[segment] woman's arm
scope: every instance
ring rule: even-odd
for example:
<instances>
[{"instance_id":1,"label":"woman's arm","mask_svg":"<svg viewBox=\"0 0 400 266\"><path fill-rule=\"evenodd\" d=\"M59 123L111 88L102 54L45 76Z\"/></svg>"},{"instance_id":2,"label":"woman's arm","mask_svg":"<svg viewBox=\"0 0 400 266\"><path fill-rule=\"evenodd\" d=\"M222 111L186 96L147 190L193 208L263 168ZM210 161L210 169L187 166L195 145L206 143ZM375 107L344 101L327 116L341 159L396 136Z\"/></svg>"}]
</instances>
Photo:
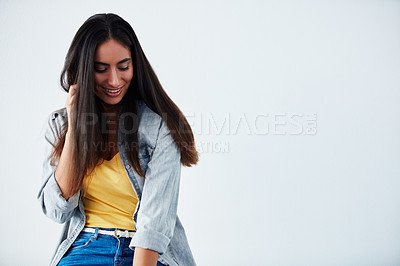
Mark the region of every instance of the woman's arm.
<instances>
[{"instance_id":1,"label":"woman's arm","mask_svg":"<svg viewBox=\"0 0 400 266\"><path fill-rule=\"evenodd\" d=\"M44 214L56 222L63 223L71 217L73 211L78 205L79 195L79 191L73 195L69 195L66 193L67 189L68 176L70 176L68 164L72 157L72 148L71 143L72 137L71 133L67 133L63 150L59 160L54 166L50 162L50 155L53 149L53 145L57 142L62 127L66 122L63 117L65 113L59 110L52 114L49 118L45 134L46 146L45 161L44 159L42 177L43 183L38 195ZM74 99L73 94L74 90L70 89L66 105L67 109L67 115L69 120L68 111Z\"/></svg>"},{"instance_id":2,"label":"woman's arm","mask_svg":"<svg viewBox=\"0 0 400 266\"><path fill-rule=\"evenodd\" d=\"M149 249L157 252L162 255L166 251L174 232L176 223L178 199L181 169L181 164L180 160L181 156L179 148L174 141L168 128L165 122L161 119L157 138L154 149L151 155L151 159L148 163L137 217L136 228L136 232L131 241L130 247Z\"/></svg>"},{"instance_id":3,"label":"woman's arm","mask_svg":"<svg viewBox=\"0 0 400 266\"><path fill-rule=\"evenodd\" d=\"M43 213L51 219L59 223L63 223L69 219L72 215L73 210L78 206L79 198L79 192L66 200L63 196L63 194L55 178L55 172L58 165L57 161L52 165L50 155L52 152L53 146L58 140L62 126L67 122L62 116L66 114L61 110L59 110L50 115L45 133L45 156L43 164L42 181L42 185L37 196L42 208Z\"/></svg>"},{"instance_id":4,"label":"woman's arm","mask_svg":"<svg viewBox=\"0 0 400 266\"><path fill-rule=\"evenodd\" d=\"M62 196L67 200L74 195L68 192L68 186L69 180L72 175L70 165L73 161L73 153L72 144L71 144L73 139L72 132L68 131L66 134L65 144L64 145L63 150L61 154L60 159L54 174L55 178L56 181L62 193Z\"/></svg>"},{"instance_id":5,"label":"woman's arm","mask_svg":"<svg viewBox=\"0 0 400 266\"><path fill-rule=\"evenodd\" d=\"M133 266L156 266L158 257L158 252L149 249L139 248L141 247L136 247L134 253L134 255Z\"/></svg>"},{"instance_id":6,"label":"woman's arm","mask_svg":"<svg viewBox=\"0 0 400 266\"><path fill-rule=\"evenodd\" d=\"M69 125L62 153L61 154L58 165L55 172L55 177L56 181L60 188L63 197L67 200L74 195L69 192L68 185L73 174L70 166L73 161L73 148L72 144L73 138L73 130L71 127L73 124L71 120L71 111L75 102L76 85L72 85L69 90L66 105L68 120L68 125Z\"/></svg>"}]
</instances>

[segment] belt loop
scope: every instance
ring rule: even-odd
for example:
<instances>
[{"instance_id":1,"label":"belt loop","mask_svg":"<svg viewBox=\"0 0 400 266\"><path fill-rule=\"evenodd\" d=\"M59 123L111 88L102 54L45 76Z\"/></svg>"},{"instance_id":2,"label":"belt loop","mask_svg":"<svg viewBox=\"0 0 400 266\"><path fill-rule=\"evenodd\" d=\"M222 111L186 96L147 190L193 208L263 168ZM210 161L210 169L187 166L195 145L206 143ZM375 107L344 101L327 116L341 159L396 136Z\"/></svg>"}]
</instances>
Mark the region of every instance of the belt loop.
<instances>
[{"instance_id":1,"label":"belt loop","mask_svg":"<svg viewBox=\"0 0 400 266\"><path fill-rule=\"evenodd\" d=\"M95 228L94 237L93 235L94 239L98 240L97 239L99 231L99 228L97 227Z\"/></svg>"},{"instance_id":2,"label":"belt loop","mask_svg":"<svg viewBox=\"0 0 400 266\"><path fill-rule=\"evenodd\" d=\"M114 237L118 239L118 238L122 237L119 235L119 231L120 230L116 229L114 231Z\"/></svg>"}]
</instances>

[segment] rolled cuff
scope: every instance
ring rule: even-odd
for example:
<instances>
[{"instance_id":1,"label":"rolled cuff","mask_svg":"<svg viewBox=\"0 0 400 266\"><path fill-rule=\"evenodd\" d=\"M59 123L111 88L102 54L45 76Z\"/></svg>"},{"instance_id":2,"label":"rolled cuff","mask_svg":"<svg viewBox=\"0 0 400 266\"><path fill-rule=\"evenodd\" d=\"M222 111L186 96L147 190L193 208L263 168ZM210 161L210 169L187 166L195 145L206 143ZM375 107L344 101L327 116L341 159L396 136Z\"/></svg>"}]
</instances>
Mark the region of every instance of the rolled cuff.
<instances>
[{"instance_id":1,"label":"rolled cuff","mask_svg":"<svg viewBox=\"0 0 400 266\"><path fill-rule=\"evenodd\" d=\"M71 211L78 205L79 197L79 191L67 200L62 196L62 193L55 179L55 177L54 172L53 172L49 179L47 184L44 189L44 193L45 199L46 202L52 204L49 206L54 206L53 208L58 210L63 213L67 213Z\"/></svg>"},{"instance_id":2,"label":"rolled cuff","mask_svg":"<svg viewBox=\"0 0 400 266\"><path fill-rule=\"evenodd\" d=\"M170 241L168 237L163 234L156 231L145 229L141 229L143 230L138 230L134 235L130 243L129 247L132 249L135 247L141 247L139 248L149 249L153 250L157 252L161 255L165 252Z\"/></svg>"}]
</instances>

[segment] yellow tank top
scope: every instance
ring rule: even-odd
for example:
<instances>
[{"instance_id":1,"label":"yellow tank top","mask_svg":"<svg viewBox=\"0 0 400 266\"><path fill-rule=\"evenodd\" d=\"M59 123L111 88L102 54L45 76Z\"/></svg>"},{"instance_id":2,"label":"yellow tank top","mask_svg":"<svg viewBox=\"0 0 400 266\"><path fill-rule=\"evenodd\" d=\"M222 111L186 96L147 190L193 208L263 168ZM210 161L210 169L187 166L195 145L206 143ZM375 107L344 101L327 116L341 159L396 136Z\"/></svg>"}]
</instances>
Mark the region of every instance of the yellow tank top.
<instances>
[{"instance_id":1,"label":"yellow tank top","mask_svg":"<svg viewBox=\"0 0 400 266\"><path fill-rule=\"evenodd\" d=\"M93 227L112 228L117 228L131 230L135 230L133 220L133 216L138 200L137 196L131 184L120 159L120 154L118 153L109 161L105 160L95 168L91 176L85 176L82 185L83 195L82 199L85 208L86 220L85 226Z\"/></svg>"}]
</instances>

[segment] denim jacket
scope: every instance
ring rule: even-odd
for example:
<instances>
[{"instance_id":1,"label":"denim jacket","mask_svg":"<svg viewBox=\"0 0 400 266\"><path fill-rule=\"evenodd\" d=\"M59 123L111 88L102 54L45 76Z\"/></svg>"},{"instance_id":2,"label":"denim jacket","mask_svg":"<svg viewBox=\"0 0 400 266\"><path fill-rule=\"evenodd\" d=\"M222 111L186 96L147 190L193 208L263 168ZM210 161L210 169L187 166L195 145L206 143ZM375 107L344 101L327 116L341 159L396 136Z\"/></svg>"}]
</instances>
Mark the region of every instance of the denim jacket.
<instances>
[{"instance_id":1,"label":"denim jacket","mask_svg":"<svg viewBox=\"0 0 400 266\"><path fill-rule=\"evenodd\" d=\"M122 163L139 200L133 216L136 232L130 243L131 248L138 247L155 250L159 253L159 262L173 266L180 265L187 266L196 265L189 246L184 229L177 215L177 209L181 169L180 152L172 137L166 124L160 116L147 107L143 101L137 99L137 115L139 119L138 135L139 153L139 160L142 168L146 175L146 179L139 176L133 169L128 160L124 145L124 130L118 130L118 146ZM52 150L52 145L56 140L64 124L68 122L66 107L53 112L49 118L45 133L46 145L46 157L43 164L42 185L38 194L38 199L44 214L56 222L65 224L59 245L49 265L57 265L60 260L85 226L85 214L82 199L82 190L78 192L66 201L63 197L61 191L55 180L54 173L57 166L51 166L49 156Z\"/></svg>"}]
</instances>

